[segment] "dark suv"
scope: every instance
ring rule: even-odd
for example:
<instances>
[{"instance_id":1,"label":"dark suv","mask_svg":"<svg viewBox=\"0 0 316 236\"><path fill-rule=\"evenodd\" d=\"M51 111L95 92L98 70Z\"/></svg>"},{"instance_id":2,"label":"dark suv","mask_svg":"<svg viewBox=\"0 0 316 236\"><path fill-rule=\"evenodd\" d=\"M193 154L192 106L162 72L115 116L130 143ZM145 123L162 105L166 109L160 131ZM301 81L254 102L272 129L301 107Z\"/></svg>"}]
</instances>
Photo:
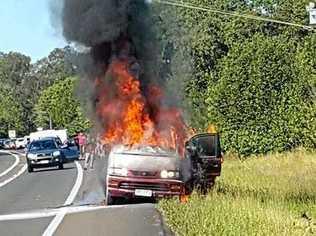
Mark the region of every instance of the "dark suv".
<instances>
[{"instance_id":1,"label":"dark suv","mask_svg":"<svg viewBox=\"0 0 316 236\"><path fill-rule=\"evenodd\" d=\"M63 152L61 145L60 147L60 142L61 141L56 138L42 138L44 139L37 140L32 142L28 145L26 157L27 158L28 172L33 172L34 167L35 168L39 168L50 167L58 166L59 169L63 169L63 165L65 161L65 156Z\"/></svg>"}]
</instances>

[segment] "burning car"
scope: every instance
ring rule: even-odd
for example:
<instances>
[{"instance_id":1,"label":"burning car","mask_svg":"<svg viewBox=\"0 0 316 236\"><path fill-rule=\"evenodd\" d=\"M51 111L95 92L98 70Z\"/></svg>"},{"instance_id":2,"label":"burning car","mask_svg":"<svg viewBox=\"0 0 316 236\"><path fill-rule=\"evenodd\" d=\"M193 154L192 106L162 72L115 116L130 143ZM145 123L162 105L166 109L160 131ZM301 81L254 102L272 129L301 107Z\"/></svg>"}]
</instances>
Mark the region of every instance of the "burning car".
<instances>
[{"instance_id":1,"label":"burning car","mask_svg":"<svg viewBox=\"0 0 316 236\"><path fill-rule=\"evenodd\" d=\"M108 164L106 183L106 191L107 203L111 204L118 198L127 198L144 197L157 198L174 196L178 196L184 193L184 183L181 179L180 172L180 156L175 152L155 147L146 146L137 148L130 149L124 146L116 146L111 151L109 155Z\"/></svg>"},{"instance_id":2,"label":"burning car","mask_svg":"<svg viewBox=\"0 0 316 236\"><path fill-rule=\"evenodd\" d=\"M106 182L106 199L108 204L114 203L117 198L131 198L144 197L157 198L179 196L190 194L194 188L198 188L205 192L214 185L215 179L221 172L222 156L218 134L206 134L198 134L191 138L186 144L186 152L182 157L175 151L166 150L158 147L145 146L137 148L130 148L126 146L115 146L111 151L109 155Z\"/></svg>"}]
</instances>

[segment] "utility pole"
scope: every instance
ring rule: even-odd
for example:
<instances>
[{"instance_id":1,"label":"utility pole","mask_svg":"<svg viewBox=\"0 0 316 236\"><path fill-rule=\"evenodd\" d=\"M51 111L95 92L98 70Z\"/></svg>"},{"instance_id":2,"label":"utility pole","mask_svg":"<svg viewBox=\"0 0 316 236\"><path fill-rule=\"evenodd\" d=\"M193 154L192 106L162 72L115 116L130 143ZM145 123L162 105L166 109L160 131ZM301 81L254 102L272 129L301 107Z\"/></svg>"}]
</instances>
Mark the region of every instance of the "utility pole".
<instances>
[{"instance_id":1,"label":"utility pole","mask_svg":"<svg viewBox=\"0 0 316 236\"><path fill-rule=\"evenodd\" d=\"M314 26L315 28L316 24L316 6L315 2L310 2L308 6L306 8L309 13L309 22L310 26Z\"/></svg>"},{"instance_id":2,"label":"utility pole","mask_svg":"<svg viewBox=\"0 0 316 236\"><path fill-rule=\"evenodd\" d=\"M52 129L52 119L50 113L49 115L49 127L51 131Z\"/></svg>"}]
</instances>

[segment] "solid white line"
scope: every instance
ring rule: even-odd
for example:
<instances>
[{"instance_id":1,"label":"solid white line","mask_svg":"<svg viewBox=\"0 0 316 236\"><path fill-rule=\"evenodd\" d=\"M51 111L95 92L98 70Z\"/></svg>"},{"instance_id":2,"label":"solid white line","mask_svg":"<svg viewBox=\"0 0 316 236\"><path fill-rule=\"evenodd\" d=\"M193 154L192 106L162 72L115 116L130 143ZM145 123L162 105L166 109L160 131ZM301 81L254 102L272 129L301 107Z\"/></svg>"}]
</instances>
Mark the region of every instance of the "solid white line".
<instances>
[{"instance_id":1,"label":"solid white line","mask_svg":"<svg viewBox=\"0 0 316 236\"><path fill-rule=\"evenodd\" d=\"M17 213L4 215L0 215L0 222L4 221L25 220L33 219L44 218L55 216L61 212L62 210L66 210L67 215L68 214L72 214L77 213L87 212L104 209L105 210L124 208L128 208L130 209L137 208L141 206L152 206L152 204L134 204L130 205L124 205L102 206L75 206L59 208L49 209L44 209L40 210L21 213Z\"/></svg>"},{"instance_id":2,"label":"solid white line","mask_svg":"<svg viewBox=\"0 0 316 236\"><path fill-rule=\"evenodd\" d=\"M76 161L75 163L78 171L77 178L75 184L72 189L72 190L69 195L64 204L65 205L70 205L74 200L77 194L82 183L83 175L83 171L81 165ZM46 229L44 233L43 232L43 236L49 236L53 235L59 225L62 221L64 217L67 213L68 212L68 208L62 208L57 214Z\"/></svg>"},{"instance_id":3,"label":"solid white line","mask_svg":"<svg viewBox=\"0 0 316 236\"><path fill-rule=\"evenodd\" d=\"M6 185L21 175L27 170L27 164L25 164L19 171L19 172L11 177L12 178L7 179L4 181L0 183L0 188Z\"/></svg>"},{"instance_id":4,"label":"solid white line","mask_svg":"<svg viewBox=\"0 0 316 236\"><path fill-rule=\"evenodd\" d=\"M4 215L0 215L0 222L3 221L25 220L33 219L44 218L55 216L62 210L60 209L45 209L43 210L36 211L21 213ZM104 206L78 206L76 207L65 207L67 211L67 215L68 214L86 212L107 208Z\"/></svg>"},{"instance_id":5,"label":"solid white line","mask_svg":"<svg viewBox=\"0 0 316 236\"><path fill-rule=\"evenodd\" d=\"M8 169L7 168L4 172L0 173L0 177L1 177L7 174L8 173L18 165L20 161L20 159L18 155L8 152L4 151L0 151L0 152L5 153L14 157L15 157L15 161L13 165L11 165Z\"/></svg>"}]
</instances>

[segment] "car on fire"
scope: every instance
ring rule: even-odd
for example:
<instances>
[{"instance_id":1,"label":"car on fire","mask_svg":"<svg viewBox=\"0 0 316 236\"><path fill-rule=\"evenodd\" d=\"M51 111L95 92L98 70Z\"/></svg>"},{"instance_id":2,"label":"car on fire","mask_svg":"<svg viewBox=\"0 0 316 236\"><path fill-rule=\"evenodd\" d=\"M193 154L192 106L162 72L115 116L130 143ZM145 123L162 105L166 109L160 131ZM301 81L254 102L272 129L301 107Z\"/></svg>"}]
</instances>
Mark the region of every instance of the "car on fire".
<instances>
[{"instance_id":1,"label":"car on fire","mask_svg":"<svg viewBox=\"0 0 316 236\"><path fill-rule=\"evenodd\" d=\"M132 149L124 146L117 146L113 147L109 154L106 181L106 200L109 205L115 203L117 199L123 198L125 199L140 198L151 198L156 199L175 196L182 196L190 194L194 188L200 188L204 190L211 188L215 182L215 178L221 174L222 155L220 147L219 138L218 134L199 134L190 139L185 146L186 150L183 156L174 151L162 149L158 147L145 146Z\"/></svg>"},{"instance_id":2,"label":"car on fire","mask_svg":"<svg viewBox=\"0 0 316 236\"><path fill-rule=\"evenodd\" d=\"M38 168L53 167L57 166L60 170L64 168L64 164L73 160L78 159L79 155L78 151L70 148L66 145L63 145L60 139L55 137L48 137L37 140L33 141L28 145L26 155L28 169L28 172L33 172L34 168Z\"/></svg>"}]
</instances>

